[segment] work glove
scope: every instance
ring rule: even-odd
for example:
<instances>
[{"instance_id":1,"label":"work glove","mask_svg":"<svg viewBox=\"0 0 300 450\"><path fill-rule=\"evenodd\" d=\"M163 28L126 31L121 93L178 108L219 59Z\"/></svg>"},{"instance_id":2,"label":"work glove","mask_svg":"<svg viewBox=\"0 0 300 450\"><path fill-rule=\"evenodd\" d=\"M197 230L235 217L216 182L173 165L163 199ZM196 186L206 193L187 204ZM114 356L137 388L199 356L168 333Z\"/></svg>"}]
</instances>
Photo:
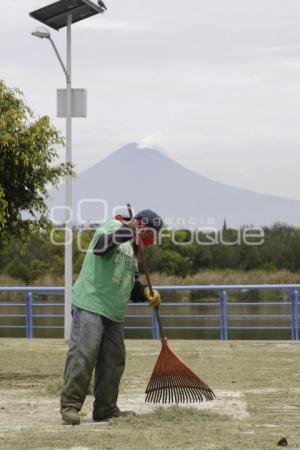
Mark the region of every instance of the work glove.
<instances>
[{"instance_id":1,"label":"work glove","mask_svg":"<svg viewBox=\"0 0 300 450\"><path fill-rule=\"evenodd\" d=\"M159 307L161 303L161 299L160 294L157 290L153 290L153 294L155 295L151 296L151 295L149 287L146 287L144 290L144 295L146 299L147 299L150 306L154 306Z\"/></svg>"}]
</instances>

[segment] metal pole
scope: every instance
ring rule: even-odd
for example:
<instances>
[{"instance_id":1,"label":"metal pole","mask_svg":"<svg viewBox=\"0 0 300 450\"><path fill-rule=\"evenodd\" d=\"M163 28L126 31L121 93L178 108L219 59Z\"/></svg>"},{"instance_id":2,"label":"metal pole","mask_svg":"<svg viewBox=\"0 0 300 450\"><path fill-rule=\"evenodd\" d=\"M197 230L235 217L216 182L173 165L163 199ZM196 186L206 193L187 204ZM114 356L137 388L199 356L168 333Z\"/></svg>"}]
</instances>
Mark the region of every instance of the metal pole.
<instances>
[{"instance_id":1,"label":"metal pole","mask_svg":"<svg viewBox=\"0 0 300 450\"><path fill-rule=\"evenodd\" d=\"M64 336L65 340L69 340L70 335L71 323L72 284L72 178L68 176L66 180L65 197L65 298L64 321ZM66 81L66 163L72 164L72 101L71 78L71 34L72 14L69 14L67 18L67 63L66 68L67 72Z\"/></svg>"},{"instance_id":2,"label":"metal pole","mask_svg":"<svg viewBox=\"0 0 300 450\"><path fill-rule=\"evenodd\" d=\"M32 293L30 292L29 291L26 295L25 299L26 303L26 337L30 339L34 338L33 337L33 327L32 308Z\"/></svg>"},{"instance_id":3,"label":"metal pole","mask_svg":"<svg viewBox=\"0 0 300 450\"><path fill-rule=\"evenodd\" d=\"M161 336L160 335L159 327L157 319L154 308L152 308L152 339L160 339Z\"/></svg>"},{"instance_id":4,"label":"metal pole","mask_svg":"<svg viewBox=\"0 0 300 450\"><path fill-rule=\"evenodd\" d=\"M298 312L298 292L299 291L295 290L294 299L295 317L295 340L299 340L299 329Z\"/></svg>"},{"instance_id":5,"label":"metal pole","mask_svg":"<svg viewBox=\"0 0 300 450\"><path fill-rule=\"evenodd\" d=\"M25 304L26 322L26 338L30 338L30 319L29 304L28 293L25 293Z\"/></svg>"},{"instance_id":6,"label":"metal pole","mask_svg":"<svg viewBox=\"0 0 300 450\"><path fill-rule=\"evenodd\" d=\"M294 340L299 340L299 334L298 313L298 291L294 289L291 293L291 339Z\"/></svg>"},{"instance_id":7,"label":"metal pole","mask_svg":"<svg viewBox=\"0 0 300 450\"><path fill-rule=\"evenodd\" d=\"M49 40L55 52L61 66L65 74L66 78L68 78L68 73L61 58L59 53L54 42L51 38L50 36Z\"/></svg>"},{"instance_id":8,"label":"metal pole","mask_svg":"<svg viewBox=\"0 0 300 450\"><path fill-rule=\"evenodd\" d=\"M221 340L227 340L228 338L228 333L227 314L227 293L224 289L220 294L220 336Z\"/></svg>"}]
</instances>

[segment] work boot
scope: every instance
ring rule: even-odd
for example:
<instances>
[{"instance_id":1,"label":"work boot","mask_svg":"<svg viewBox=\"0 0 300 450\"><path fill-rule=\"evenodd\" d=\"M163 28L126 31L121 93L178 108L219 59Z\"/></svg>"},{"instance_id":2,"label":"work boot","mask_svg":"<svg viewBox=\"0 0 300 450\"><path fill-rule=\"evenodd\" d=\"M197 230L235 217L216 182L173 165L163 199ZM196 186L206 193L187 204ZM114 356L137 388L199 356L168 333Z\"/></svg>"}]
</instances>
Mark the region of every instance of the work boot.
<instances>
[{"instance_id":1,"label":"work boot","mask_svg":"<svg viewBox=\"0 0 300 450\"><path fill-rule=\"evenodd\" d=\"M108 421L111 419L123 417L125 418L127 417L134 416L137 414L133 411L129 410L121 411L118 407L110 416L102 418L103 417L97 417L97 415L95 414L93 414L93 419L95 422L99 422Z\"/></svg>"},{"instance_id":2,"label":"work boot","mask_svg":"<svg viewBox=\"0 0 300 450\"><path fill-rule=\"evenodd\" d=\"M79 425L80 423L80 417L78 412L75 408L71 408L69 409L65 409L61 411L62 419L63 420L65 424L72 425Z\"/></svg>"}]
</instances>

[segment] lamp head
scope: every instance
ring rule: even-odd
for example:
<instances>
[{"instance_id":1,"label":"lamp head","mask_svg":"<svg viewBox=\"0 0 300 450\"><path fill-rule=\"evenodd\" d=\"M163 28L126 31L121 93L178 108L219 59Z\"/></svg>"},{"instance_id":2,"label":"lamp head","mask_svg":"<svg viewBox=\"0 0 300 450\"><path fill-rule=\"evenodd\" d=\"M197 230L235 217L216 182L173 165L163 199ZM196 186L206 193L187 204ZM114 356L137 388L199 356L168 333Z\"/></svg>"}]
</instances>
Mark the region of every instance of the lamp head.
<instances>
[{"instance_id":1,"label":"lamp head","mask_svg":"<svg viewBox=\"0 0 300 450\"><path fill-rule=\"evenodd\" d=\"M47 28L43 27L38 27L34 29L34 30L31 34L36 37L43 38L45 38L50 39L51 35Z\"/></svg>"}]
</instances>

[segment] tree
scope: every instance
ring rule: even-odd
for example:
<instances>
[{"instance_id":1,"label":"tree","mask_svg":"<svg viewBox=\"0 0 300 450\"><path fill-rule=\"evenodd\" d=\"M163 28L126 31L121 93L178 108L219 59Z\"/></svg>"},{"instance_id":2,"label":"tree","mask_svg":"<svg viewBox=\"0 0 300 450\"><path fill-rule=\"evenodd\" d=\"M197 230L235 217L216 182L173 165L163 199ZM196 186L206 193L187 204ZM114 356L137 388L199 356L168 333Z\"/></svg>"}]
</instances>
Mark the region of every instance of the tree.
<instances>
[{"instance_id":1,"label":"tree","mask_svg":"<svg viewBox=\"0 0 300 450\"><path fill-rule=\"evenodd\" d=\"M63 177L73 174L72 167L66 164L58 164L56 160L58 156L57 145L63 144L63 140L58 130L51 125L48 117L37 118L23 99L22 93L18 90L7 87L4 82L0 80L0 248L5 246L12 239L25 242L33 231L44 229L48 228L49 222L46 215L47 211L46 199L48 186L56 186Z\"/></svg>"},{"instance_id":2,"label":"tree","mask_svg":"<svg viewBox=\"0 0 300 450\"><path fill-rule=\"evenodd\" d=\"M28 283L31 277L31 272L29 267L20 260L19 256L15 256L5 268L4 267L3 273L12 277L12 278L19 279Z\"/></svg>"}]
</instances>

